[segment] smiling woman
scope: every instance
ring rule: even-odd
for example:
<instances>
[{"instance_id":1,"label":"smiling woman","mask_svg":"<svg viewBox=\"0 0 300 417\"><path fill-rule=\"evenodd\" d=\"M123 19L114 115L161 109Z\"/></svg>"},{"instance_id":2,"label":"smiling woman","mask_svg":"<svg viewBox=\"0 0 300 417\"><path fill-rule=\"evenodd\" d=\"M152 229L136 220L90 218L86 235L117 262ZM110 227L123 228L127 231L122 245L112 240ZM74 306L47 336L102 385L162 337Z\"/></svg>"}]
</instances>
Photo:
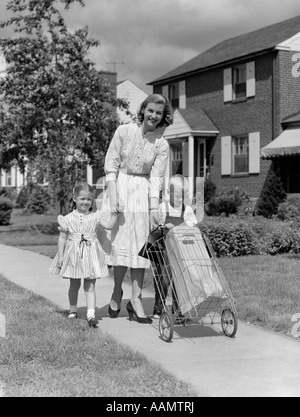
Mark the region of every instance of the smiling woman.
<instances>
[{"instance_id":1,"label":"smiling woman","mask_svg":"<svg viewBox=\"0 0 300 417\"><path fill-rule=\"evenodd\" d=\"M164 177L169 155L169 146L163 135L165 128L171 124L173 120L171 107L168 101L164 96L157 94L152 94L143 101L138 112L138 122L119 126L114 135L106 155L105 164L106 180L108 184L108 196L107 203L111 212L115 212L118 208L118 204L122 204L124 210L119 217L116 225L112 230L109 239L111 246L107 248L109 264L114 266L114 289L108 312L111 318L115 318L119 315L122 296L122 284L127 268L131 268L132 290L131 301L126 305L130 319L135 315L139 323L151 323L151 319L145 316L141 300L144 275L145 268L150 268L150 262L138 255L149 235L149 231L158 225L158 211L160 183Z\"/></svg>"}]
</instances>

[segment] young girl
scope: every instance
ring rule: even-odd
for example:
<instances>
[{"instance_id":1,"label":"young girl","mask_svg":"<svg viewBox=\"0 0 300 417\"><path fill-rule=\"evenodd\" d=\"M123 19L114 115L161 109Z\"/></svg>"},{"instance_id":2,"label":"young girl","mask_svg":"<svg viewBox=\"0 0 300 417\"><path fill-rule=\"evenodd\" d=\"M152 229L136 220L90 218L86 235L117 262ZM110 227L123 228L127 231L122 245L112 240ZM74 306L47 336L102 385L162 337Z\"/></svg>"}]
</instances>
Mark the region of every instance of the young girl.
<instances>
[{"instance_id":1,"label":"young girl","mask_svg":"<svg viewBox=\"0 0 300 417\"><path fill-rule=\"evenodd\" d=\"M96 234L96 229L99 224L106 229L112 229L116 222L118 213L114 214L100 211L92 212L94 189L87 182L80 182L73 190L73 199L74 207L73 211L65 216L58 216L58 220L60 233L58 240L58 252L53 261L50 267L50 272L57 274L66 279L70 279L69 295L70 309L69 318L77 318L77 306L78 294L82 277L84 280L84 290L86 295L87 313L87 320L90 327L97 327L98 321L95 317L95 310L96 300L95 285L96 279L110 275L105 260L105 256Z\"/></svg>"}]
</instances>

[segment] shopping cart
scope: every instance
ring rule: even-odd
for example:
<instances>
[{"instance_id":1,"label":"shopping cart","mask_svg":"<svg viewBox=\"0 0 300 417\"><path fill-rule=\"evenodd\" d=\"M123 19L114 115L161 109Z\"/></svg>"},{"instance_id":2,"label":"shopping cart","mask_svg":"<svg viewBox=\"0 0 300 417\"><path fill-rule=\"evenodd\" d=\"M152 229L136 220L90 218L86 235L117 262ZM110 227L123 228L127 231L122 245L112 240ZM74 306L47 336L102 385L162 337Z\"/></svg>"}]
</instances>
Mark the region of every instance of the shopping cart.
<instances>
[{"instance_id":1,"label":"shopping cart","mask_svg":"<svg viewBox=\"0 0 300 417\"><path fill-rule=\"evenodd\" d=\"M196 227L190 227L184 224L170 228L162 226L151 233L140 254L150 260L154 281L163 309L159 319L159 330L161 338L168 343L172 340L175 325L203 324L209 320L210 324L215 324L219 321L225 335L232 338L236 335L238 324L237 313L231 291L208 238Z\"/></svg>"}]
</instances>

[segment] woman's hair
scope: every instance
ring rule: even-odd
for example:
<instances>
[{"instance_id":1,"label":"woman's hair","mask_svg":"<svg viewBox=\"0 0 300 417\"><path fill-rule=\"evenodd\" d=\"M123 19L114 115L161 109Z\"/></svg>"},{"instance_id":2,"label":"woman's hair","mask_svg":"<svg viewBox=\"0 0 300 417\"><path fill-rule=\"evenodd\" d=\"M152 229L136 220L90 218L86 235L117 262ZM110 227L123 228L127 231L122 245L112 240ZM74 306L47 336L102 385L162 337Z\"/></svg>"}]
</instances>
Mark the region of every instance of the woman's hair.
<instances>
[{"instance_id":1,"label":"woman's hair","mask_svg":"<svg viewBox=\"0 0 300 417\"><path fill-rule=\"evenodd\" d=\"M73 198L75 198L79 195L81 191L85 191L92 194L93 199L94 197L94 188L85 181L81 181L77 183L73 189L73 196L71 204L70 210L72 210L76 209L76 204ZM93 209L92 205L90 208L90 211L94 210Z\"/></svg>"},{"instance_id":2,"label":"woman's hair","mask_svg":"<svg viewBox=\"0 0 300 417\"><path fill-rule=\"evenodd\" d=\"M142 123L144 119L144 113L146 108L149 103L160 104L164 105L164 112L163 117L159 124L158 123L157 127L170 126L173 122L173 112L170 104L168 100L165 96L158 94L151 94L142 102L138 110L137 115L138 121Z\"/></svg>"}]
</instances>

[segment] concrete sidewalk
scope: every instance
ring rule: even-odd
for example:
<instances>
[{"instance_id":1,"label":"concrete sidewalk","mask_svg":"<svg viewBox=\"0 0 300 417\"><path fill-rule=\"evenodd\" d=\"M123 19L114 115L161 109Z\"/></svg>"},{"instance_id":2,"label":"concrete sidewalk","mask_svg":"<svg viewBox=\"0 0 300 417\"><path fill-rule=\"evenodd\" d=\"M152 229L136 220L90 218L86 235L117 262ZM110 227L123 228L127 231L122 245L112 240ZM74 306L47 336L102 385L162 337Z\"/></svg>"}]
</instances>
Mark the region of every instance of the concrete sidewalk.
<instances>
[{"instance_id":1,"label":"concrete sidewalk","mask_svg":"<svg viewBox=\"0 0 300 417\"><path fill-rule=\"evenodd\" d=\"M125 307L127 301L130 297L131 289L125 282L123 286L124 293L121 313L118 319L110 319L107 314L107 310L113 287L113 280L108 278L97 281L97 317L101 317L99 328L130 348L143 354L151 361L158 364L181 380L191 384L199 396L224 397L300 397L300 346L299 341L239 322L239 328L235 339L229 339L221 331L220 326L213 327L197 325L175 327L176 331L171 343L165 343L159 338L158 319L151 326L129 321ZM48 257L24 250L6 246L0 244L0 273L11 281L48 299L62 309L68 309L68 281L59 278L48 272L51 261ZM146 313L151 314L153 306L153 294L144 290L143 297ZM83 317L85 310L84 292L81 288L79 302Z\"/></svg>"}]
</instances>

